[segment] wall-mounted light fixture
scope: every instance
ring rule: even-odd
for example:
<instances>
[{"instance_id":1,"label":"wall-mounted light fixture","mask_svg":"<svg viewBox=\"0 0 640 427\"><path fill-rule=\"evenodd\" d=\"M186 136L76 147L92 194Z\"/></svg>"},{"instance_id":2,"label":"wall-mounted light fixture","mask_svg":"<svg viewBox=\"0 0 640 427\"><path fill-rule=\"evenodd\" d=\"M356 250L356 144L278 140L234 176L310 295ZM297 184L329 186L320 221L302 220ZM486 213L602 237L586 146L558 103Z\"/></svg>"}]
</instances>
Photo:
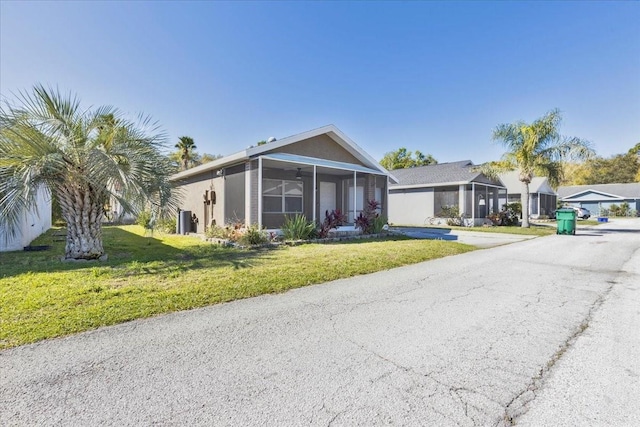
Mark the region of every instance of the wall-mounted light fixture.
<instances>
[{"instance_id":1,"label":"wall-mounted light fixture","mask_svg":"<svg viewBox=\"0 0 640 427\"><path fill-rule=\"evenodd\" d=\"M297 168L296 176L294 177L298 180L301 180L302 178L301 172L301 168Z\"/></svg>"}]
</instances>

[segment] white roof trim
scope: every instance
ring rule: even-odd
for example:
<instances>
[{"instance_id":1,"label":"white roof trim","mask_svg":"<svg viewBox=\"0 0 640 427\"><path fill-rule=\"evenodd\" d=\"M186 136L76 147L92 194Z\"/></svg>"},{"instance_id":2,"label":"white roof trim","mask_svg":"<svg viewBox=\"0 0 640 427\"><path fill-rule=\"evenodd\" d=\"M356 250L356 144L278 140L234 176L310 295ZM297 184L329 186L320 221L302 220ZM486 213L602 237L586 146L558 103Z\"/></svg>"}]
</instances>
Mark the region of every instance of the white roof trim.
<instances>
[{"instance_id":1,"label":"white roof trim","mask_svg":"<svg viewBox=\"0 0 640 427\"><path fill-rule=\"evenodd\" d=\"M271 160L283 162L293 163L311 166L315 165L316 166L333 169L381 175L386 176L387 174L381 171L350 163L329 160L316 158L285 153L273 153L258 157L267 160Z\"/></svg>"},{"instance_id":2,"label":"white roof trim","mask_svg":"<svg viewBox=\"0 0 640 427\"><path fill-rule=\"evenodd\" d=\"M254 158L267 151L271 151L306 139L325 134L327 135L348 152L372 169L377 170L386 175L394 182L398 182L398 180L360 147L334 125L330 124L316 129L311 130L258 146L246 149L237 153L222 158L191 169L186 170L172 176L170 180L177 180L224 167L234 163Z\"/></svg>"},{"instance_id":3,"label":"white roof trim","mask_svg":"<svg viewBox=\"0 0 640 427\"><path fill-rule=\"evenodd\" d=\"M625 197L613 194L600 191L592 189L588 189L563 197L562 200L573 199L571 198L576 198L587 193L594 193L610 197L614 199L618 199L623 200L628 198L625 198Z\"/></svg>"}]
</instances>

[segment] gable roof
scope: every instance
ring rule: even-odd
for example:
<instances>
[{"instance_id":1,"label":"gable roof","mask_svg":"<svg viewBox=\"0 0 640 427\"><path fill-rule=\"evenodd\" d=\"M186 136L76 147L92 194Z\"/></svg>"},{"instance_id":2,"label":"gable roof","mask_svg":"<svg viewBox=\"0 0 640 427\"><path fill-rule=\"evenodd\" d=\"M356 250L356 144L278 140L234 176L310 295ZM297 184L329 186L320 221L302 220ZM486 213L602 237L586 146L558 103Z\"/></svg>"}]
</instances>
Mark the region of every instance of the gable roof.
<instances>
[{"instance_id":1,"label":"gable roof","mask_svg":"<svg viewBox=\"0 0 640 427\"><path fill-rule=\"evenodd\" d=\"M392 175L367 153L334 125L330 124L325 126L288 137L255 147L251 147L233 154L178 173L172 176L170 180L177 180L189 177L213 170L219 169L246 161L250 159L256 158L264 153L272 151L308 139L321 135L326 135L365 165L365 167L378 171L389 176L394 182L397 179Z\"/></svg>"},{"instance_id":2,"label":"gable roof","mask_svg":"<svg viewBox=\"0 0 640 427\"><path fill-rule=\"evenodd\" d=\"M506 187L509 194L520 193L522 192L522 183L519 179L519 175L518 171L511 171L500 174L500 178ZM529 185L529 189L530 193L538 193L555 195L556 193L550 185L547 177L534 177Z\"/></svg>"},{"instance_id":3,"label":"gable roof","mask_svg":"<svg viewBox=\"0 0 640 427\"><path fill-rule=\"evenodd\" d=\"M475 171L473 162L470 159L461 161L401 169L397 169L393 170L393 174L398 180L398 184L391 184L390 188L394 189L450 185L467 184L473 182L502 186L501 182L489 179L479 171Z\"/></svg>"},{"instance_id":4,"label":"gable roof","mask_svg":"<svg viewBox=\"0 0 640 427\"><path fill-rule=\"evenodd\" d=\"M627 183L617 184L601 184L589 185L567 186L562 186L558 188L558 194L560 198L565 199L577 198L588 193L596 193L601 195L605 198L632 199L640 199L640 183Z\"/></svg>"}]
</instances>

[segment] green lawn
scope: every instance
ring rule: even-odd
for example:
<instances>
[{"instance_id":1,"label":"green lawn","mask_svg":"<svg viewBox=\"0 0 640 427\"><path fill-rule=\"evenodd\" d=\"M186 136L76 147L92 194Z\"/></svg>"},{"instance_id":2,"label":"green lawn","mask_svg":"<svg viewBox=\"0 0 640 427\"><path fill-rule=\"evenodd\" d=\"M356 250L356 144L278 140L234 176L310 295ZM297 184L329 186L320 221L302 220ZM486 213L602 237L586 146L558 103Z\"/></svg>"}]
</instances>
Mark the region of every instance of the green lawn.
<instances>
[{"instance_id":1,"label":"green lawn","mask_svg":"<svg viewBox=\"0 0 640 427\"><path fill-rule=\"evenodd\" d=\"M484 227L472 227L450 226L429 226L424 228L444 229L451 230L456 230L477 232L500 233L524 235L546 236L547 235L555 234L556 230L556 225L554 223L549 225L542 225L532 224L530 228L523 228L519 226L506 226Z\"/></svg>"},{"instance_id":2,"label":"green lawn","mask_svg":"<svg viewBox=\"0 0 640 427\"><path fill-rule=\"evenodd\" d=\"M159 314L209 305L269 293L281 292L303 286L382 270L473 250L471 246L456 243L430 240L412 240L400 237L374 240L359 240L328 244L311 244L255 250L242 250L211 245L193 237L164 235L144 238L142 228L137 226L104 227L104 244L109 257L107 262L60 262L65 246L54 230L38 238L32 245L52 245L51 250L40 252L18 252L0 253L0 348L6 348Z\"/></svg>"}]
</instances>

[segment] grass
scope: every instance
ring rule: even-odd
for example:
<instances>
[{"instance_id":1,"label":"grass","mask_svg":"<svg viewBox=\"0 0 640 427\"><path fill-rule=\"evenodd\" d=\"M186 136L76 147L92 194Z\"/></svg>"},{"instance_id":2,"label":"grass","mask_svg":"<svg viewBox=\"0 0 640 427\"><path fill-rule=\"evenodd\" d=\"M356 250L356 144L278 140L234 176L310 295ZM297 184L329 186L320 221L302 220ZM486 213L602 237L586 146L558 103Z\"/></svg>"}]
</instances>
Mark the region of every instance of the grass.
<instances>
[{"instance_id":1,"label":"grass","mask_svg":"<svg viewBox=\"0 0 640 427\"><path fill-rule=\"evenodd\" d=\"M374 240L361 240L330 244L310 244L292 247L282 246L274 249L246 250L218 247L192 237L170 235L145 237L143 227L135 226L104 227L104 242L109 258L107 262L90 262L64 263L59 260L65 249L54 229L36 240L32 245L52 245L51 250L40 252L16 252L0 253L0 348L7 348L145 317L270 293L275 293L316 283L368 273L470 251L473 247L457 243L428 240L414 240L398 237Z\"/></svg>"},{"instance_id":2,"label":"grass","mask_svg":"<svg viewBox=\"0 0 640 427\"><path fill-rule=\"evenodd\" d=\"M523 228L519 226L506 226L484 227L472 227L450 226L426 226L422 228L428 228L452 230L470 231L477 232L498 233L524 235L528 235L543 236L555 234L556 230L555 222L553 225L543 225L531 224L531 228Z\"/></svg>"}]
</instances>

